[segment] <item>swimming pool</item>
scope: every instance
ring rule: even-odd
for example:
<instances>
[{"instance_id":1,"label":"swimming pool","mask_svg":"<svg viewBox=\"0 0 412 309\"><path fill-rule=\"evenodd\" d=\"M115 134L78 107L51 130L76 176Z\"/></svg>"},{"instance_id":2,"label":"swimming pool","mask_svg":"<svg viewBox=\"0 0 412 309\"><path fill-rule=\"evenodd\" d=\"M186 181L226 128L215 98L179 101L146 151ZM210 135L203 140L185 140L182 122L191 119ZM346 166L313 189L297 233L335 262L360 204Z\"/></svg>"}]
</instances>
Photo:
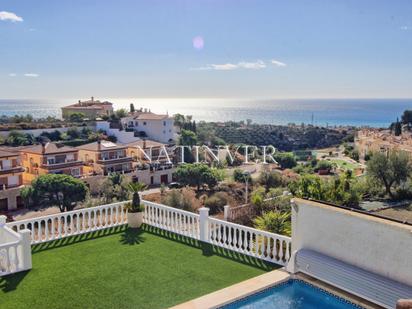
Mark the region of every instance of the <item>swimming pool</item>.
<instances>
[{"instance_id":1,"label":"swimming pool","mask_svg":"<svg viewBox=\"0 0 412 309\"><path fill-rule=\"evenodd\" d=\"M252 295L229 304L222 307L222 309L228 309L265 308L288 309L347 309L362 308L334 295L305 282L301 280L289 280L285 282Z\"/></svg>"}]
</instances>

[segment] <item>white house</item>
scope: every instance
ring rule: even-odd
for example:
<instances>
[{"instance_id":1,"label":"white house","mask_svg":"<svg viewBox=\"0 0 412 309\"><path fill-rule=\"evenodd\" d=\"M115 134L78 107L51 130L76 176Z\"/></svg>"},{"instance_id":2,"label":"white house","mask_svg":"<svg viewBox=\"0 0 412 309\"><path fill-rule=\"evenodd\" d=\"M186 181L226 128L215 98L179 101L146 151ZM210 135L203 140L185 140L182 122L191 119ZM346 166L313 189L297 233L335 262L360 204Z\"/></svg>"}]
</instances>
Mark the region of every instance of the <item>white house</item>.
<instances>
[{"instance_id":1,"label":"white house","mask_svg":"<svg viewBox=\"0 0 412 309\"><path fill-rule=\"evenodd\" d=\"M174 121L172 116L166 115L156 114L149 111L140 109L141 110L129 114L128 116L121 119L121 123L126 130L133 130L139 132L141 137L147 137L154 140L164 143L169 143L173 141L175 132L174 131Z\"/></svg>"}]
</instances>

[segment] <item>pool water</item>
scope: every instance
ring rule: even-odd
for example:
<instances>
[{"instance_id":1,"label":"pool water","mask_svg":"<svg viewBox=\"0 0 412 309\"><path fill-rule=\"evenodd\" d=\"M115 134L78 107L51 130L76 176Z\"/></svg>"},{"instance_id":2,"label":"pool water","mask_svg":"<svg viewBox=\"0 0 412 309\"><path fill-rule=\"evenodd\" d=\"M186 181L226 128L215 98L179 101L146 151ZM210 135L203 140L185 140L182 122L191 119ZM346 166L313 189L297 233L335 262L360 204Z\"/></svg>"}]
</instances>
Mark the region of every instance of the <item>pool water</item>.
<instances>
[{"instance_id":1,"label":"pool water","mask_svg":"<svg viewBox=\"0 0 412 309\"><path fill-rule=\"evenodd\" d=\"M288 309L347 309L362 308L345 300L318 288L301 280L289 280L278 285L255 294L222 307L223 309L248 308L265 308Z\"/></svg>"}]
</instances>

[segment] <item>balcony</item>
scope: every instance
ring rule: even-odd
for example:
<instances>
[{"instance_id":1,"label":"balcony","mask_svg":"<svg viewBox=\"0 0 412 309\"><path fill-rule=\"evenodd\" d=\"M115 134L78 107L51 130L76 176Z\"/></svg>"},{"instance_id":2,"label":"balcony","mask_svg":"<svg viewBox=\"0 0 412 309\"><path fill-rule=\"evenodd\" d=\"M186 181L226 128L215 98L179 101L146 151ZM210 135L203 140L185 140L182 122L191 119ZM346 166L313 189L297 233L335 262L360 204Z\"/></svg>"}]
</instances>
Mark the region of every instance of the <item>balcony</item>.
<instances>
[{"instance_id":1,"label":"balcony","mask_svg":"<svg viewBox=\"0 0 412 309\"><path fill-rule=\"evenodd\" d=\"M41 168L50 169L63 168L76 166L81 165L83 165L83 162L79 160L72 160L70 161L66 161L50 163L45 163L41 164Z\"/></svg>"},{"instance_id":2,"label":"balcony","mask_svg":"<svg viewBox=\"0 0 412 309\"><path fill-rule=\"evenodd\" d=\"M2 168L0 170L0 175L9 174L17 173L21 173L24 172L24 168L21 166L14 166L16 167Z\"/></svg>"},{"instance_id":3,"label":"balcony","mask_svg":"<svg viewBox=\"0 0 412 309\"><path fill-rule=\"evenodd\" d=\"M124 156L114 156L116 157L103 158L99 158L97 161L98 164L106 164L121 163L132 162L133 160L133 158L132 157Z\"/></svg>"}]
</instances>

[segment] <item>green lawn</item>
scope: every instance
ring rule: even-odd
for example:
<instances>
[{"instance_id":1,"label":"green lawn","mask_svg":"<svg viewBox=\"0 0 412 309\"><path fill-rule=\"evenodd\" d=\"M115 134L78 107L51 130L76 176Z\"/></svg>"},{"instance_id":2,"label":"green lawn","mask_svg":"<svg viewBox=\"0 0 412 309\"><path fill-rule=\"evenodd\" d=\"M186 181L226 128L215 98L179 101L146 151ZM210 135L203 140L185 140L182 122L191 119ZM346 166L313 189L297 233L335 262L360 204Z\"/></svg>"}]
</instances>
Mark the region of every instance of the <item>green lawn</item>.
<instances>
[{"instance_id":1,"label":"green lawn","mask_svg":"<svg viewBox=\"0 0 412 309\"><path fill-rule=\"evenodd\" d=\"M332 158L331 160L330 158L330 162L332 162L336 163L338 167L345 169L353 170L360 167L360 165L358 164L345 161L346 160Z\"/></svg>"},{"instance_id":2,"label":"green lawn","mask_svg":"<svg viewBox=\"0 0 412 309\"><path fill-rule=\"evenodd\" d=\"M33 269L27 272L13 275L0 280L0 308L127 308L165 308L189 300L261 274L272 269L274 265L267 265L248 257L206 245L202 245L195 241L146 226L142 232L118 228L66 239L33 247Z\"/></svg>"}]
</instances>

